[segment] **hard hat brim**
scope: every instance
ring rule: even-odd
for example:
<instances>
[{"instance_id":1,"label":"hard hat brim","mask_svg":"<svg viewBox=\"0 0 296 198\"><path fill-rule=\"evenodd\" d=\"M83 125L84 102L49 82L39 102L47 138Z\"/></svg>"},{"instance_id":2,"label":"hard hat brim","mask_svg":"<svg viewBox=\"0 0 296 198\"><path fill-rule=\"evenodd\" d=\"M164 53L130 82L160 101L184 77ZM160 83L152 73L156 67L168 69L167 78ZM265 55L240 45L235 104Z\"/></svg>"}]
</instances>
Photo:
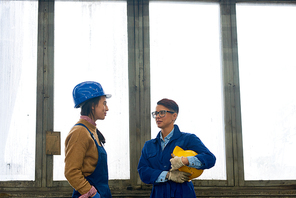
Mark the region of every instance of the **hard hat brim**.
<instances>
[{"instance_id":1,"label":"hard hat brim","mask_svg":"<svg viewBox=\"0 0 296 198\"><path fill-rule=\"evenodd\" d=\"M113 96L110 94L106 94L106 96L105 94L106 98L111 98Z\"/></svg>"}]
</instances>

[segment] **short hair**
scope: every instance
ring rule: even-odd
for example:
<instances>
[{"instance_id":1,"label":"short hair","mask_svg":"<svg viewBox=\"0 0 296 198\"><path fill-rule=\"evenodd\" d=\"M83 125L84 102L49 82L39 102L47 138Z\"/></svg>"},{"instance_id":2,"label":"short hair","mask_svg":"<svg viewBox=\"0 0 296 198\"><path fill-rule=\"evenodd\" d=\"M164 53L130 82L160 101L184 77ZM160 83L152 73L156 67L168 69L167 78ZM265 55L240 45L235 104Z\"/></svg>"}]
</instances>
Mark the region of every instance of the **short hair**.
<instances>
[{"instance_id":1,"label":"short hair","mask_svg":"<svg viewBox=\"0 0 296 198\"><path fill-rule=\"evenodd\" d=\"M174 101L170 99L165 98L157 102L157 105L161 105L177 113L177 114L179 113L179 109L178 104Z\"/></svg>"}]
</instances>

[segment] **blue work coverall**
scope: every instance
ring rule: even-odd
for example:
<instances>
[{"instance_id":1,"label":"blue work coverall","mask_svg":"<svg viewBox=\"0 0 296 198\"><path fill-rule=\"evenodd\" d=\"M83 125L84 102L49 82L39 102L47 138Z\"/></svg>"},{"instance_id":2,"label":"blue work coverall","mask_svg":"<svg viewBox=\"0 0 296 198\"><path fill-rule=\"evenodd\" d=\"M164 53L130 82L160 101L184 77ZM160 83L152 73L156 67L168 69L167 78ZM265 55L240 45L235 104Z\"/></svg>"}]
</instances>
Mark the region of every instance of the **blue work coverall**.
<instances>
[{"instance_id":1,"label":"blue work coverall","mask_svg":"<svg viewBox=\"0 0 296 198\"><path fill-rule=\"evenodd\" d=\"M162 151L161 144L161 140L160 138L161 132L158 133L157 137L146 142L142 150L142 153L139 161L138 168L139 175L142 181L147 184L153 184L152 192L151 193L150 198L196 198L194 187L192 182L177 183L169 180L168 182L155 183L162 171L169 171L171 167L170 159L172 158L171 155L175 147L178 146L185 150L192 150L198 153L196 156L202 164L202 168L201 166L200 169L208 169L214 166L216 161L215 157L195 134L185 133L180 131L178 126L174 124L174 131L173 135L168 143Z\"/></svg>"}]
</instances>

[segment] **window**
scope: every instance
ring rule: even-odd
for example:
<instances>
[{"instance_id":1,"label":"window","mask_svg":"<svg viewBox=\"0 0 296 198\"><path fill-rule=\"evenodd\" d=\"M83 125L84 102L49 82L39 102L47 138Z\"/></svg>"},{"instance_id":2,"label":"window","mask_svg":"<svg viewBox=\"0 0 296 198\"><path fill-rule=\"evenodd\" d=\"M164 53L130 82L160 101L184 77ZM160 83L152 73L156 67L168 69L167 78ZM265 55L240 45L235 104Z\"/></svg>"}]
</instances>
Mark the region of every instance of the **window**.
<instances>
[{"instance_id":1,"label":"window","mask_svg":"<svg viewBox=\"0 0 296 198\"><path fill-rule=\"evenodd\" d=\"M73 87L82 81L93 80L100 82L108 93L113 97L107 100L110 110L104 121L97 121L98 127L106 137L107 142L105 147L108 153L109 184L115 196L135 196L139 191L142 196L149 196L151 185L142 185L137 172L138 161L145 141L156 136L159 131L149 112L155 110L156 102L165 97L175 100L180 105L180 113L176 122L182 131L196 134L217 157L216 165L201 176L193 181L195 187L199 186L202 190L197 190L197 196L205 196L214 197L222 194L226 196L247 196L258 194L265 196L291 195L294 190L296 173L292 166L296 163L294 157L296 134L296 121L295 70L296 32L294 22L296 9L294 0L285 5L273 0L266 4L257 2L256 4L238 3L240 1L207 1L111 0L60 0L48 1L26 0L0 0L0 7L0 154L0 191L13 197L17 197L24 193L30 197L47 195L69 197L73 190L64 177L64 141L71 128L79 120L80 110L74 108L72 93ZM61 156L46 155L46 131L61 131ZM275 190L269 191L270 186Z\"/></svg>"},{"instance_id":2,"label":"window","mask_svg":"<svg viewBox=\"0 0 296 198\"><path fill-rule=\"evenodd\" d=\"M180 111L176 123L182 131L196 134L210 150L214 153L217 158L217 163L211 170L205 171L199 179L226 179L226 170L224 136L223 124L221 78L219 12L219 4L207 4L192 2L168 2L164 3L156 2L150 2L150 30L151 62L151 111L155 111L156 103L163 98L173 99L179 105ZM154 119L152 119L151 127L152 131L151 137L155 138L159 130L156 126Z\"/></svg>"},{"instance_id":3,"label":"window","mask_svg":"<svg viewBox=\"0 0 296 198\"><path fill-rule=\"evenodd\" d=\"M129 168L129 132L128 85L127 52L127 23L126 2L122 1L93 1L88 2L80 1L55 1L55 54L54 117L54 127L55 131L61 131L62 152L62 156L54 156L54 180L65 180L64 175L64 142L67 135L70 130L79 119L80 115L80 109L74 109L72 94L73 87L81 82L91 80L101 83L106 93L112 94L111 98L107 100L109 109L105 121L97 121L97 127L104 135L106 139L105 148L108 154L109 176L110 179L127 179L130 177Z\"/></svg>"},{"instance_id":4,"label":"window","mask_svg":"<svg viewBox=\"0 0 296 198\"><path fill-rule=\"evenodd\" d=\"M0 134L0 181L19 180L35 180L35 145L36 123L36 102L37 46L37 1L0 1L0 11L1 15L0 20L0 98L0 123L1 127Z\"/></svg>"},{"instance_id":5,"label":"window","mask_svg":"<svg viewBox=\"0 0 296 198\"><path fill-rule=\"evenodd\" d=\"M295 56L296 50L296 27L293 20L296 16L296 6L261 4L237 4L238 37L239 63L240 74L241 96L242 123L245 177L246 180L295 180L296 178L294 151L296 150L295 142L296 140L296 96L295 88L296 62Z\"/></svg>"}]
</instances>

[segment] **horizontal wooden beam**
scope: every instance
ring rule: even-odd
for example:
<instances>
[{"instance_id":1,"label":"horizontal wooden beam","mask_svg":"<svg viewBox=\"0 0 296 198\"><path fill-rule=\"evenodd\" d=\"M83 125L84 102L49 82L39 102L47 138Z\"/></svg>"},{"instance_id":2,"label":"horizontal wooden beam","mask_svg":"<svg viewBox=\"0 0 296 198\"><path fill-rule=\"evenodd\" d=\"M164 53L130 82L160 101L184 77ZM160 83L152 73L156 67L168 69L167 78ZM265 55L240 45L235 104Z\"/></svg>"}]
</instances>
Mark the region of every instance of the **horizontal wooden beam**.
<instances>
[{"instance_id":1,"label":"horizontal wooden beam","mask_svg":"<svg viewBox=\"0 0 296 198\"><path fill-rule=\"evenodd\" d=\"M259 197L296 197L296 185L290 185L292 186L280 187L195 187L197 197ZM71 197L72 191L71 187L42 187L38 188L0 188L0 197L41 197L54 198ZM112 197L120 197L124 198L137 197L143 197L147 198L150 197L151 185L150 188L144 189L135 189L131 188L118 190L112 190L111 188Z\"/></svg>"}]
</instances>

